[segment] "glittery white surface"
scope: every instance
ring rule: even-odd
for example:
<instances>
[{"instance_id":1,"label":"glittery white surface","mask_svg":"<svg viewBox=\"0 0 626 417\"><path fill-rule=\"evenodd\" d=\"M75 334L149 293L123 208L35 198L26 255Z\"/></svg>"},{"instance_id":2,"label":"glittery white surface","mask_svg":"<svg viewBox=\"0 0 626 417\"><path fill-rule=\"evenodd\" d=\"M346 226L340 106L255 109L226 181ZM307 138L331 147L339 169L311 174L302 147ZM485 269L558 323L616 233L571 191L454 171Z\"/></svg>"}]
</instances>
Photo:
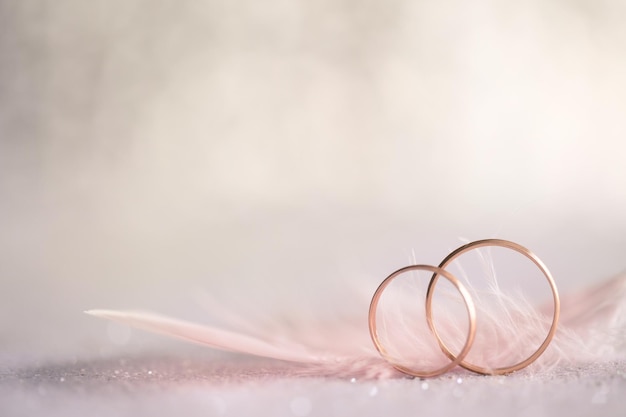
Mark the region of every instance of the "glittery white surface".
<instances>
[{"instance_id":1,"label":"glittery white surface","mask_svg":"<svg viewBox=\"0 0 626 417\"><path fill-rule=\"evenodd\" d=\"M163 416L174 415L197 416L241 416L248 415L271 416L419 416L442 415L491 416L514 415L534 417L559 415L580 416L623 416L626 409L626 363L589 364L577 367L560 367L536 376L524 371L509 376L485 377L459 371L429 380L402 378L386 380L361 380L353 378L298 377L292 366L282 363L227 357L184 358L151 356L147 357L123 357L115 359L21 367L15 368L5 362L0 369L0 415L5 416Z\"/></svg>"}]
</instances>

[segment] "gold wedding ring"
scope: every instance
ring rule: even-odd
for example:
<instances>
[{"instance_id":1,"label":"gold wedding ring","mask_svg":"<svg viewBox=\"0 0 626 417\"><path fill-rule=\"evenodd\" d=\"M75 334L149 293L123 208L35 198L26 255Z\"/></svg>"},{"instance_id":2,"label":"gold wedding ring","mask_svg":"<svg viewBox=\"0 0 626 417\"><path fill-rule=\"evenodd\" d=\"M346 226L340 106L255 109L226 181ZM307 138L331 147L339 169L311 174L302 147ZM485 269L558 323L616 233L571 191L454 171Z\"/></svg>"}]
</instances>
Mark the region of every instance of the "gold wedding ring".
<instances>
[{"instance_id":1,"label":"gold wedding ring","mask_svg":"<svg viewBox=\"0 0 626 417\"><path fill-rule=\"evenodd\" d=\"M394 272L390 275L379 285L372 298L369 310L369 330L373 343L380 354L384 358L394 367L402 372L414 376L423 378L432 377L442 374L453 368L461 363L471 348L475 336L476 326L476 316L475 307L470 295L460 281L450 273L440 268L428 265L412 265L400 269ZM469 318L469 331L464 345L461 351L456 355L448 355L452 361L447 365L432 371L420 370L412 369L397 362L389 355L379 339L377 331L377 324L376 319L379 300L382 294L389 284L396 278L405 272L420 270L434 273L436 277L442 276L450 281L456 288L463 298ZM434 329L431 311L432 295L426 302L427 319L429 328Z\"/></svg>"},{"instance_id":2,"label":"gold wedding ring","mask_svg":"<svg viewBox=\"0 0 626 417\"><path fill-rule=\"evenodd\" d=\"M458 248L452 252L439 264L439 268L444 269L456 258L464 253L481 247L492 246L504 247L515 251L523 255L532 261L536 265L546 278L549 284L553 295L554 311L551 326L545 339L536 351L527 358L513 365L491 369L486 367L482 367L463 360L458 364L467 369L478 373L490 375L498 375L507 374L525 368L537 359L546 349L552 340L557 329L560 312L560 300L554 280L551 274L543 262L533 252L518 244L510 241L497 239L486 239L469 243ZM427 292L427 300L426 304L427 316L432 315L431 302L435 286L438 280L438 275L436 272L432 277ZM427 321L442 350L450 359L456 358L441 339L431 318Z\"/></svg>"}]
</instances>

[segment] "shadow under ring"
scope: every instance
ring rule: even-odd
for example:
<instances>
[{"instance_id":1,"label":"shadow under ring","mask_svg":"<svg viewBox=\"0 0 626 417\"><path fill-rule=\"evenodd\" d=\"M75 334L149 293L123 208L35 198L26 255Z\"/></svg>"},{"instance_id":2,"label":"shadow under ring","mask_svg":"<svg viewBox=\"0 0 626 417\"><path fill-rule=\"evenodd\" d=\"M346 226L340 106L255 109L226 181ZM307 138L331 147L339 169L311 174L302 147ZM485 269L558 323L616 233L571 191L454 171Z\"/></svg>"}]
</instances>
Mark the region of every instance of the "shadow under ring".
<instances>
[{"instance_id":1,"label":"shadow under ring","mask_svg":"<svg viewBox=\"0 0 626 417\"><path fill-rule=\"evenodd\" d=\"M468 353L472 346L474 340L476 329L476 313L473 301L468 291L463 285L455 276L441 268L428 265L412 265L400 269L394 272L390 275L379 285L372 298L370 305L368 318L369 330L372 340L376 348L382 357L395 368L404 373L417 377L424 378L433 377L444 373L460 364ZM395 362L390 356L378 338L376 319L379 300L382 294L390 283L401 274L415 270L420 270L434 273L434 277L442 276L451 282L462 296L469 318L469 331L464 345L461 351L456 355L446 355L451 359L450 363L442 367L432 371L422 370L416 370ZM432 296L426 299L426 319L431 330L435 329L432 320ZM441 346L441 341L437 334L437 338Z\"/></svg>"},{"instance_id":2,"label":"shadow under ring","mask_svg":"<svg viewBox=\"0 0 626 417\"><path fill-rule=\"evenodd\" d=\"M526 367L535 361L546 349L552 340L557 329L560 312L560 300L554 279L544 263L533 252L518 244L510 241L498 239L486 239L472 242L458 248L452 252L439 264L439 268L444 269L456 258L464 253L477 248L488 246L495 246L507 248L515 251L523 255L532 261L540 270L546 278L549 284L553 294L554 312L551 326L546 337L543 342L536 351L524 360L513 365L504 367L492 368L482 367L463 360L459 361L459 365L464 368L480 374L491 375L502 375L511 373ZM428 320L428 324L443 352L452 360L457 358L450 350L441 339L435 326L432 320ZM440 274L436 271L432 277L427 290L427 297L426 308L430 310L434 290ZM431 310L427 315L433 315Z\"/></svg>"}]
</instances>

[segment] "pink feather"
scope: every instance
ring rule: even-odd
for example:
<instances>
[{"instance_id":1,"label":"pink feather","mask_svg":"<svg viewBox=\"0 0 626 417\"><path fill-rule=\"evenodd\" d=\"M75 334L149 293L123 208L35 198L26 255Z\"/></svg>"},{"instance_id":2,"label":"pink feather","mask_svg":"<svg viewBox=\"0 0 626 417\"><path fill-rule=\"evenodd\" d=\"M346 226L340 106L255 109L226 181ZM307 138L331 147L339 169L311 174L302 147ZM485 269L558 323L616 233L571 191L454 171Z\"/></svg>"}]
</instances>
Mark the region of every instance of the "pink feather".
<instances>
[{"instance_id":1,"label":"pink feather","mask_svg":"<svg viewBox=\"0 0 626 417\"><path fill-rule=\"evenodd\" d=\"M366 312L352 319L345 319L331 323L299 323L303 331L299 334L284 330L278 333L272 331L273 337L262 337L262 329L254 335L174 319L151 313L133 311L89 310L88 314L124 323L130 326L223 350L300 363L306 366L306 372L324 375L349 375L372 378L399 375L374 349L368 334ZM564 362L569 363L612 360L624 357L626 342L626 317L623 312L626 305L626 274L562 299L561 321L556 335L548 349L531 367L538 369ZM518 347L520 340L541 340L545 335L545 326L550 320L552 305L537 309L520 300L504 299L511 313L508 318L492 315L483 308L480 325L493 327L490 331L511 343L499 344L477 342L472 349L479 353L474 355L472 362L494 357L507 359ZM402 317L403 312L391 312L391 329L408 336L404 342L413 346L412 358L421 358L424 363L433 362L433 355L429 348L416 343L413 321ZM252 321L230 316L244 327L254 328ZM444 326L458 327L450 319Z\"/></svg>"}]
</instances>

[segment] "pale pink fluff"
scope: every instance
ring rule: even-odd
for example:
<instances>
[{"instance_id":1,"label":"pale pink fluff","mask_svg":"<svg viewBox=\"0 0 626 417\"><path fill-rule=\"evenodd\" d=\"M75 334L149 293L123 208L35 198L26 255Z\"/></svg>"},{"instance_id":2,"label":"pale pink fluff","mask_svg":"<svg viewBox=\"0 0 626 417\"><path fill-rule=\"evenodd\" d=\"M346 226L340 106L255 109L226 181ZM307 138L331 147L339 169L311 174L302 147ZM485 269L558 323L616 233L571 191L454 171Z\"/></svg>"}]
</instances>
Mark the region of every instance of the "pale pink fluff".
<instances>
[{"instance_id":1,"label":"pale pink fluff","mask_svg":"<svg viewBox=\"0 0 626 417\"><path fill-rule=\"evenodd\" d=\"M376 351L370 338L367 325L367 309L351 317L342 317L329 321L305 319L298 323L298 331L274 326L271 331L227 311L217 311L236 331L182 321L147 312L131 311L89 310L88 314L121 322L131 326L223 350L300 363L304 365L303 372L324 375L357 376L363 378L382 378L400 375ZM578 293L562 297L561 318L557 332L548 349L529 369L537 372L560 363L574 364L623 359L626 355L626 275L622 275ZM543 308L536 308L520 297L512 297L501 292L495 285L488 292L506 307L507 314L477 305L481 329L488 337L477 339L468 358L472 363L511 363L511 359L520 360L520 345L539 345L545 337L552 318L552 304ZM439 367L436 363L444 355L432 348L432 336L428 345L422 342L427 339L415 333L415 323L403 316L403 311L389 311L380 331L392 334L395 345L406 348L415 366ZM446 339L449 345L458 348L464 344L466 329L452 317L443 317L437 325L449 334L459 334L456 340Z\"/></svg>"}]
</instances>

